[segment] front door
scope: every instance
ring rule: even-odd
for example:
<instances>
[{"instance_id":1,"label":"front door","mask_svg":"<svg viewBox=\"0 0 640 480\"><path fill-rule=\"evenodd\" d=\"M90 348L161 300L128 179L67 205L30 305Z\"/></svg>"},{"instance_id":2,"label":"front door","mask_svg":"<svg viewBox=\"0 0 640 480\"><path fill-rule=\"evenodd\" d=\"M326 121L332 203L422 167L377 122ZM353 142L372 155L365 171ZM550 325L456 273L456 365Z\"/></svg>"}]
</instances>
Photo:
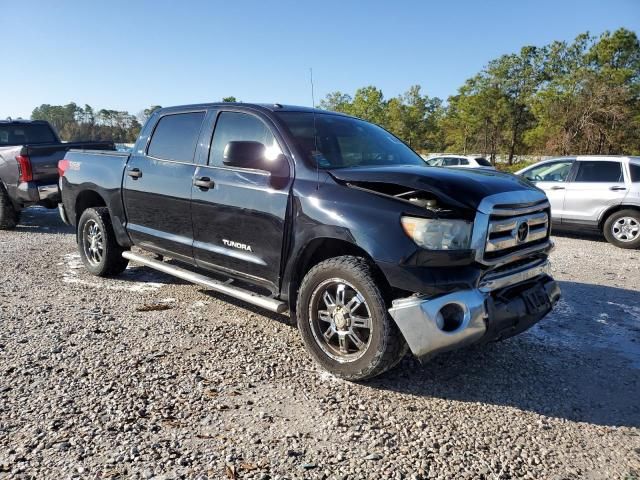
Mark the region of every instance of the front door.
<instances>
[{"instance_id":1,"label":"front door","mask_svg":"<svg viewBox=\"0 0 640 480\"><path fill-rule=\"evenodd\" d=\"M577 223L596 226L601 214L610 207L620 204L628 192L628 187L625 183L621 161L613 160L609 161L599 160L579 160L577 164L577 168L574 179L568 183L565 196L564 218L566 223Z\"/></svg>"},{"instance_id":2,"label":"front door","mask_svg":"<svg viewBox=\"0 0 640 480\"><path fill-rule=\"evenodd\" d=\"M165 115L160 118L151 137L148 147L144 153L134 153L128 163L124 178L123 195L127 218L127 229L134 242L140 246L159 253L164 253L181 260L193 263L193 235L191 215L191 194L193 178L196 168L194 161L196 146L206 112L199 111Z\"/></svg>"},{"instance_id":3,"label":"front door","mask_svg":"<svg viewBox=\"0 0 640 480\"><path fill-rule=\"evenodd\" d=\"M207 162L196 169L192 194L192 211L194 238L194 253L197 265L206 268L223 271L237 277L250 279L275 291L278 288L285 231L285 222L288 206L291 181L284 187L273 188L269 172L252 169L224 166L223 158L225 148L230 141L253 141L262 143L270 150L280 150L279 144L266 121L253 114L235 111L225 111L218 114Z\"/></svg>"},{"instance_id":4,"label":"front door","mask_svg":"<svg viewBox=\"0 0 640 480\"><path fill-rule=\"evenodd\" d=\"M572 169L574 159L567 159L544 163L534 167L524 172L523 176L545 192L551 205L552 220L557 223L562 223L564 215L564 209L565 195L567 184L567 180Z\"/></svg>"}]
</instances>

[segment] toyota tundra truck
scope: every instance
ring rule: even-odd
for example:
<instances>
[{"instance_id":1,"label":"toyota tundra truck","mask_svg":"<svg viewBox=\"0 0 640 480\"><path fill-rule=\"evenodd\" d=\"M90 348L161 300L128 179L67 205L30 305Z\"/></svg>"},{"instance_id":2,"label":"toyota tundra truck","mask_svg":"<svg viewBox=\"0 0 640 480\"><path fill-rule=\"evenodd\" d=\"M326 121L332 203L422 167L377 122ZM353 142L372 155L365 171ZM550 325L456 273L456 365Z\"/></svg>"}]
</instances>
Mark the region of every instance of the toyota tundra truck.
<instances>
[{"instance_id":1,"label":"toyota tundra truck","mask_svg":"<svg viewBox=\"0 0 640 480\"><path fill-rule=\"evenodd\" d=\"M115 149L114 142L78 142L68 143L62 142L53 128L48 122L39 120L32 121L19 119L15 120L8 119L0 121L0 230L13 229L18 223L21 210L32 205L39 205L50 209L57 208L60 199L57 164L69 148Z\"/></svg>"},{"instance_id":2,"label":"toyota tundra truck","mask_svg":"<svg viewBox=\"0 0 640 480\"><path fill-rule=\"evenodd\" d=\"M548 314L560 297L560 288L549 275L550 205L544 193L521 178L489 170L459 170L426 166L420 156L383 128L350 116L308 108L275 105L223 103L164 108L155 112L145 125L131 153L71 150L59 164L63 219L76 227L78 248L87 271L98 276L118 275L132 261L274 312L291 312L309 354L328 372L349 380L361 380L376 376L396 365L408 351L421 360L464 346L505 339L525 331Z\"/></svg>"}]
</instances>

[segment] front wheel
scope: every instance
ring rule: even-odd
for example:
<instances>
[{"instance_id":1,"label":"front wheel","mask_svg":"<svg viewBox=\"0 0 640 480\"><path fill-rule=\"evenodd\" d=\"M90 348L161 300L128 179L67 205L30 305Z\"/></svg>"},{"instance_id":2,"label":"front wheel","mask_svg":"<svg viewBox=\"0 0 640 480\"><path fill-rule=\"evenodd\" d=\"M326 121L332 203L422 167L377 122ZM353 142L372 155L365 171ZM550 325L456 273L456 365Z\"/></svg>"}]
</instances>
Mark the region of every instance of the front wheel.
<instances>
[{"instance_id":1,"label":"front wheel","mask_svg":"<svg viewBox=\"0 0 640 480\"><path fill-rule=\"evenodd\" d=\"M407 351L406 342L390 316L374 270L366 260L351 256L342 256L323 261L309 271L301 284L297 301L297 321L305 346L319 364L330 373L347 380L363 380L381 374L398 363Z\"/></svg>"},{"instance_id":2,"label":"front wheel","mask_svg":"<svg viewBox=\"0 0 640 480\"><path fill-rule=\"evenodd\" d=\"M128 260L122 257L123 248L116 241L107 207L99 207L86 209L82 214L78 223L77 240L80 255L85 266L91 274L102 277L116 275L125 270L128 264Z\"/></svg>"},{"instance_id":3,"label":"front wheel","mask_svg":"<svg viewBox=\"0 0 640 480\"><path fill-rule=\"evenodd\" d=\"M615 212L608 217L604 224L603 232L608 242L621 248L633 249L640 248L640 210L628 209Z\"/></svg>"}]
</instances>

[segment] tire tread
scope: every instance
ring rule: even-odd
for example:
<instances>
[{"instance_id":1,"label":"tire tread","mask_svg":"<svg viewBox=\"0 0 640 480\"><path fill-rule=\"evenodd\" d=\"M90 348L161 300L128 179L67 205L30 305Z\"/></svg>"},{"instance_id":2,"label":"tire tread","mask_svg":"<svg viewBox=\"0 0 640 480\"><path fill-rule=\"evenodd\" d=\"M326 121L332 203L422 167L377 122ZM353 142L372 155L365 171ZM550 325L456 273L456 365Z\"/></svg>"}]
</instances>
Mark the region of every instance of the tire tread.
<instances>
[{"instance_id":1,"label":"tire tread","mask_svg":"<svg viewBox=\"0 0 640 480\"><path fill-rule=\"evenodd\" d=\"M93 207L85 210L82 214L78 223L78 246L82 259L90 273L102 277L114 276L123 272L126 268L128 264L128 260L121 256L124 250L116 241L110 217L109 211L107 207ZM86 217L96 215L104 227L104 235L106 242L105 256L103 265L97 268L89 265L85 258L80 236L82 226Z\"/></svg>"}]
</instances>

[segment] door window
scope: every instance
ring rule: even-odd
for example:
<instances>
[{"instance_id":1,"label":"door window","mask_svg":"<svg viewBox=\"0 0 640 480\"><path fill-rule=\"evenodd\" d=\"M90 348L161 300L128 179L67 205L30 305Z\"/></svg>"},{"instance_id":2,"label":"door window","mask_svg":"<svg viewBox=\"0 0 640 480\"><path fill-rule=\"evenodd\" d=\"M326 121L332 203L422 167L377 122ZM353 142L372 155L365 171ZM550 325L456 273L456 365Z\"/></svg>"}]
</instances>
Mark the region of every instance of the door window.
<instances>
[{"instance_id":1,"label":"door window","mask_svg":"<svg viewBox=\"0 0 640 480\"><path fill-rule=\"evenodd\" d=\"M458 158L446 157L443 162L443 166L456 166L460 164L460 160Z\"/></svg>"},{"instance_id":2,"label":"door window","mask_svg":"<svg viewBox=\"0 0 640 480\"><path fill-rule=\"evenodd\" d=\"M243 113L231 112L224 112L219 115L216 125L209 155L209 165L218 166L222 166L224 151L228 143L232 141L252 141L262 143L268 149L275 149L279 150L274 136L270 129L259 119L255 116Z\"/></svg>"},{"instance_id":3,"label":"door window","mask_svg":"<svg viewBox=\"0 0 640 480\"><path fill-rule=\"evenodd\" d=\"M148 149L148 155L157 158L168 160L191 163L193 160L198 139L205 112L193 112L191 113L176 114L163 116L159 121L156 127Z\"/></svg>"},{"instance_id":4,"label":"door window","mask_svg":"<svg viewBox=\"0 0 640 480\"><path fill-rule=\"evenodd\" d=\"M631 181L634 183L640 183L640 164L629 163L629 167L630 165Z\"/></svg>"},{"instance_id":5,"label":"door window","mask_svg":"<svg viewBox=\"0 0 640 480\"><path fill-rule=\"evenodd\" d=\"M534 167L522 174L527 180L537 182L565 182L572 167L573 161L562 161L560 162L556 162L548 163Z\"/></svg>"},{"instance_id":6,"label":"door window","mask_svg":"<svg viewBox=\"0 0 640 480\"><path fill-rule=\"evenodd\" d=\"M620 162L604 161L580 161L577 174L574 182L614 183L621 182L623 181L623 174Z\"/></svg>"}]
</instances>

